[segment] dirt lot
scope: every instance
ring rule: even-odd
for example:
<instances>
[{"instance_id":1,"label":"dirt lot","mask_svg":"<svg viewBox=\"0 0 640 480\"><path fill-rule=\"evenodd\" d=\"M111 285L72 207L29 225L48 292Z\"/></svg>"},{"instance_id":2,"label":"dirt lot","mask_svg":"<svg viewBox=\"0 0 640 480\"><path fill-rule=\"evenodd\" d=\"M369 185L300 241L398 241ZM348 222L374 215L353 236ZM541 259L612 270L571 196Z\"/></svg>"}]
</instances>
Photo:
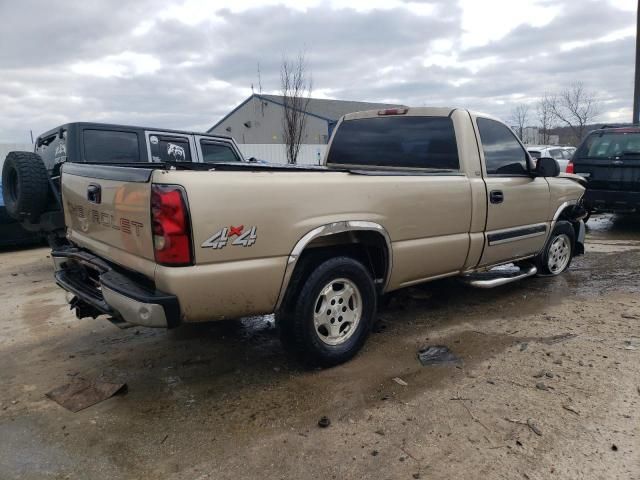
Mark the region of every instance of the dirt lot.
<instances>
[{"instance_id":1,"label":"dirt lot","mask_svg":"<svg viewBox=\"0 0 640 480\"><path fill-rule=\"evenodd\" d=\"M548 478L640 479L640 220L601 216L590 222L587 255L575 260L569 272L557 278L535 278L490 291L475 290L448 279L399 293L379 315L379 321L363 352L348 364L325 371L306 371L282 353L270 318L257 318L164 331L140 328L120 330L103 319L77 321L66 305L63 292L53 284L46 248L0 252L0 326L0 478L182 479L271 478L277 479ZM43 396L49 390L79 377L127 381L129 391L74 414ZM445 344L463 360L459 365L422 367L416 358L417 349L427 344ZM323 430L316 425L324 414L332 424ZM393 377L400 377L407 385L396 384Z\"/></svg>"}]
</instances>

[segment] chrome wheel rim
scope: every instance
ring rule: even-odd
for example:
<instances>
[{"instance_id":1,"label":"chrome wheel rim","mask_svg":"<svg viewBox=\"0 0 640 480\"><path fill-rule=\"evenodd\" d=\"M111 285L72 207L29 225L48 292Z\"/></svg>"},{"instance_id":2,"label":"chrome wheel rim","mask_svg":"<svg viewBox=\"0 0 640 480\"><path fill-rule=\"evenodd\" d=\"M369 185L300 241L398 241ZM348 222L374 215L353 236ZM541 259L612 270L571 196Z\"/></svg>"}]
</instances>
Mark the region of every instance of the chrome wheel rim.
<instances>
[{"instance_id":1,"label":"chrome wheel rim","mask_svg":"<svg viewBox=\"0 0 640 480\"><path fill-rule=\"evenodd\" d=\"M352 281L345 278L341 278L333 280L326 284L320 292L314 305L314 330L319 339L324 343L331 346L343 344L353 336L361 319L362 313L362 298L358 288Z\"/></svg>"},{"instance_id":2,"label":"chrome wheel rim","mask_svg":"<svg viewBox=\"0 0 640 480\"><path fill-rule=\"evenodd\" d=\"M549 251L547 265L550 272L555 275L561 273L567 266L570 260L571 251L570 240L568 236L563 233L555 238L551 244Z\"/></svg>"}]
</instances>

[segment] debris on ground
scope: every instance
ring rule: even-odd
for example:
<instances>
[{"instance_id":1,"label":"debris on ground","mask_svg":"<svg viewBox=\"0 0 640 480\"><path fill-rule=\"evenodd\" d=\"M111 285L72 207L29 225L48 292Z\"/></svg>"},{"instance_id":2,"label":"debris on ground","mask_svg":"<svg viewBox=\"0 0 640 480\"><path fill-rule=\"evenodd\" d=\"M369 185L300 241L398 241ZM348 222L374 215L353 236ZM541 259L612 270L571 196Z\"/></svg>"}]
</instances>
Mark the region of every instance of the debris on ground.
<instances>
[{"instance_id":1,"label":"debris on ground","mask_svg":"<svg viewBox=\"0 0 640 480\"><path fill-rule=\"evenodd\" d=\"M432 365L436 365L454 363L459 363L460 359L445 346L435 345L437 346L429 346L425 347L418 352L418 359L423 366Z\"/></svg>"},{"instance_id":2,"label":"debris on ground","mask_svg":"<svg viewBox=\"0 0 640 480\"><path fill-rule=\"evenodd\" d=\"M505 417L505 420L509 422L527 426L528 427L538 436L542 436L542 431L538 425L530 418L525 421L518 420L516 419L512 419Z\"/></svg>"},{"instance_id":3,"label":"debris on ground","mask_svg":"<svg viewBox=\"0 0 640 480\"><path fill-rule=\"evenodd\" d=\"M325 428L329 427L331 423L330 419L326 416L322 416L319 420L318 422L318 426L321 428Z\"/></svg>"},{"instance_id":4,"label":"debris on ground","mask_svg":"<svg viewBox=\"0 0 640 480\"><path fill-rule=\"evenodd\" d=\"M612 443L611 450L614 451L618 451L618 449L617 445L613 444Z\"/></svg>"},{"instance_id":5,"label":"debris on ground","mask_svg":"<svg viewBox=\"0 0 640 480\"><path fill-rule=\"evenodd\" d=\"M548 345L556 344L577 337L577 334L569 333L563 333L565 334L561 334L541 339L541 342Z\"/></svg>"},{"instance_id":6,"label":"debris on ground","mask_svg":"<svg viewBox=\"0 0 640 480\"><path fill-rule=\"evenodd\" d=\"M408 386L408 383L400 378L398 377L394 377L392 380L396 383L402 386Z\"/></svg>"},{"instance_id":7,"label":"debris on ground","mask_svg":"<svg viewBox=\"0 0 640 480\"><path fill-rule=\"evenodd\" d=\"M578 411L574 407L570 405L565 404L561 406L563 407L562 408L573 413L577 415L580 415Z\"/></svg>"},{"instance_id":8,"label":"debris on ground","mask_svg":"<svg viewBox=\"0 0 640 480\"><path fill-rule=\"evenodd\" d=\"M126 393L127 389L126 383L114 383L97 380L88 380L79 378L68 384L63 385L52 390L44 395L74 413L105 400L117 394L121 394Z\"/></svg>"},{"instance_id":9,"label":"debris on ground","mask_svg":"<svg viewBox=\"0 0 640 480\"><path fill-rule=\"evenodd\" d=\"M545 391L548 390L549 387L545 384L543 382L539 382L535 384L537 389Z\"/></svg>"}]
</instances>

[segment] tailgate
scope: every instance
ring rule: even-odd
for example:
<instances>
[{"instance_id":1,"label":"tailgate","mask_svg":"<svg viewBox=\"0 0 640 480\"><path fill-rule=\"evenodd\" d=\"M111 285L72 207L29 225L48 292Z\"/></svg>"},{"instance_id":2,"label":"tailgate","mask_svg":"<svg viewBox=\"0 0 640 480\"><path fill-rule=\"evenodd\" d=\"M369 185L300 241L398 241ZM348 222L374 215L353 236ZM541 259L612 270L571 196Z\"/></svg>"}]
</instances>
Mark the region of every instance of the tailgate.
<instances>
[{"instance_id":1,"label":"tailgate","mask_svg":"<svg viewBox=\"0 0 640 480\"><path fill-rule=\"evenodd\" d=\"M62 196L64 208L65 222L69 239L99 256L131 268L135 267L148 275L153 275L152 265L154 254L152 239L150 205L152 168L145 168L67 163L62 170ZM141 263L148 263L147 268L142 268Z\"/></svg>"}]
</instances>

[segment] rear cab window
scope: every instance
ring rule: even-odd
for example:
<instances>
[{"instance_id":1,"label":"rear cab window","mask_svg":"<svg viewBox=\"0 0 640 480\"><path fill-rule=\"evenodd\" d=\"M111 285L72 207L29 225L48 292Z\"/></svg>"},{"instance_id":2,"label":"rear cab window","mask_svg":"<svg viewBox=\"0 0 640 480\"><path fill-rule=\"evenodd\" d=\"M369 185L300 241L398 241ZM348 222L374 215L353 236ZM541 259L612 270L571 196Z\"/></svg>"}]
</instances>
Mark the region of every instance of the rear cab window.
<instances>
[{"instance_id":1,"label":"rear cab window","mask_svg":"<svg viewBox=\"0 0 640 480\"><path fill-rule=\"evenodd\" d=\"M241 161L230 145L222 142L217 142L213 140L206 140L202 139L200 143L202 155L202 161L205 163L239 162Z\"/></svg>"},{"instance_id":2,"label":"rear cab window","mask_svg":"<svg viewBox=\"0 0 640 480\"><path fill-rule=\"evenodd\" d=\"M149 135L149 143L152 161L157 162L192 162L192 156L190 146L189 137L169 134L159 134L153 133Z\"/></svg>"},{"instance_id":3,"label":"rear cab window","mask_svg":"<svg viewBox=\"0 0 640 480\"><path fill-rule=\"evenodd\" d=\"M448 117L409 116L405 117L389 117L355 119L343 121L336 132L329 149L327 163L331 164L353 166L392 168L429 169L459 171L459 160L455 133L452 120Z\"/></svg>"},{"instance_id":4,"label":"rear cab window","mask_svg":"<svg viewBox=\"0 0 640 480\"><path fill-rule=\"evenodd\" d=\"M485 118L478 117L476 121L480 135L485 161L487 175L502 176L520 176L529 175L528 162L528 156L526 151L518 141L512 131L504 125L497 121Z\"/></svg>"},{"instance_id":5,"label":"rear cab window","mask_svg":"<svg viewBox=\"0 0 640 480\"><path fill-rule=\"evenodd\" d=\"M83 136L83 157L86 162L106 164L113 163L135 163L147 160L141 158L140 151L140 145L138 134L134 132L130 132L109 130L85 129L82 134Z\"/></svg>"}]
</instances>

